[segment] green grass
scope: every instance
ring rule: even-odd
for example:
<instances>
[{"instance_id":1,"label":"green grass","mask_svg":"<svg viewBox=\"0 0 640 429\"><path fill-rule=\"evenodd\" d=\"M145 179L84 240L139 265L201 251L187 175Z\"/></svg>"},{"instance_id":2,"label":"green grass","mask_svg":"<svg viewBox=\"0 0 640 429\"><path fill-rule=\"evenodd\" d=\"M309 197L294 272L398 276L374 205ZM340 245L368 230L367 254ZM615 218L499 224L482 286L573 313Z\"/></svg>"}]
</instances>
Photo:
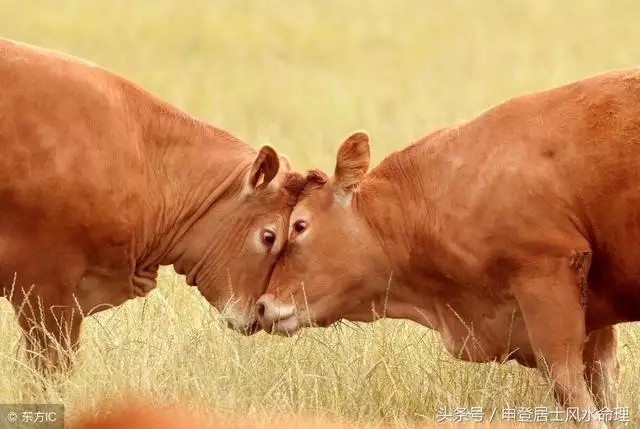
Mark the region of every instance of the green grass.
<instances>
[{"instance_id":1,"label":"green grass","mask_svg":"<svg viewBox=\"0 0 640 429\"><path fill-rule=\"evenodd\" d=\"M506 2L502 1L297 1L115 0L108 2L69 0L58 2L0 0L0 28L3 36L58 49L96 62L128 77L194 115L231 131L254 146L270 143L289 156L297 169L316 167L332 170L337 145L354 130L366 130L372 139L374 161L443 125L468 119L492 105L519 94L538 90L611 69L636 65L640 57L640 5L631 1ZM69 379L44 391L37 390L37 379L17 356L18 332L10 307L3 301L0 306L0 402L64 401L72 415L79 409L95 407L101 400L130 394L155 401L188 401L203 412L219 410L233 414L263 416L279 412L303 412L368 421L399 421L424 416L432 419L438 406L555 406L547 386L537 373L512 365L462 363L447 356L432 331L408 322L384 321L371 325L348 324L329 329L307 330L294 339L273 338L260 334L247 339L223 328L216 313L180 278L164 270L160 288L149 296L86 320L75 371ZM622 362L621 404L629 406L636 425L640 422L640 345L638 328L626 326L622 329L620 355Z\"/></svg>"}]
</instances>

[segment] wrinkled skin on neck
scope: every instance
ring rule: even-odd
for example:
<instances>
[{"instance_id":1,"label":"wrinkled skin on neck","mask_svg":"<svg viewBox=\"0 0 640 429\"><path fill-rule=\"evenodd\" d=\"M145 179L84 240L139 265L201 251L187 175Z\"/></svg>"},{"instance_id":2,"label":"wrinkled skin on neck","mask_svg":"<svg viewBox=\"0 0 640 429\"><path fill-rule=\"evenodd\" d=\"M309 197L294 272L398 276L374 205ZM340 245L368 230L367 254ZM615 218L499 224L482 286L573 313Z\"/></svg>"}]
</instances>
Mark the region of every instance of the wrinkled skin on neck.
<instances>
[{"instance_id":1,"label":"wrinkled skin on neck","mask_svg":"<svg viewBox=\"0 0 640 429\"><path fill-rule=\"evenodd\" d=\"M242 188L234 187L220 200L215 203L188 231L174 249L175 260L174 267L179 274L185 274L187 284L196 285L201 293L213 306L222 311L224 317L230 327L247 334L255 332L257 327L253 307L256 298L264 292L277 259L285 244L287 224L292 210L292 192L284 186L286 181L296 177L296 173L283 172L276 177L271 185L256 193L244 193ZM272 244L267 240L270 232L275 237Z\"/></svg>"},{"instance_id":2,"label":"wrinkled skin on neck","mask_svg":"<svg viewBox=\"0 0 640 429\"><path fill-rule=\"evenodd\" d=\"M149 196L147 218L138 232L140 247L134 283L140 284L139 289L153 289L158 265L173 265L177 272L186 276L187 283L196 286L205 298L220 311L229 326L244 333L253 333L256 327L253 304L265 290L274 265L286 242L286 230L291 212L304 181L301 175L292 171L288 159L267 145L256 151L229 133L184 115L165 105L153 106L142 116L152 118L143 128L144 144L151 146L148 170L153 172L148 187L156 192Z\"/></svg>"}]
</instances>

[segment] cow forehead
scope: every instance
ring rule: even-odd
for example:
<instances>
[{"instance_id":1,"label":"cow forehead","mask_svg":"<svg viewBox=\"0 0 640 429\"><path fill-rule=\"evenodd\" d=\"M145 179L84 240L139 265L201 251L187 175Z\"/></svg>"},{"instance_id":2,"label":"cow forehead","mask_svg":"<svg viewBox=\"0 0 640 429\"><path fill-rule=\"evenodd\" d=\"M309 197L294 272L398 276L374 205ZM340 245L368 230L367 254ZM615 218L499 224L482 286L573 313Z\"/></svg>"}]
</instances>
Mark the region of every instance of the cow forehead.
<instances>
[{"instance_id":1,"label":"cow forehead","mask_svg":"<svg viewBox=\"0 0 640 429\"><path fill-rule=\"evenodd\" d=\"M292 211L289 224L290 228L297 220L302 219L310 222L311 212L306 201L302 201L295 206Z\"/></svg>"}]
</instances>

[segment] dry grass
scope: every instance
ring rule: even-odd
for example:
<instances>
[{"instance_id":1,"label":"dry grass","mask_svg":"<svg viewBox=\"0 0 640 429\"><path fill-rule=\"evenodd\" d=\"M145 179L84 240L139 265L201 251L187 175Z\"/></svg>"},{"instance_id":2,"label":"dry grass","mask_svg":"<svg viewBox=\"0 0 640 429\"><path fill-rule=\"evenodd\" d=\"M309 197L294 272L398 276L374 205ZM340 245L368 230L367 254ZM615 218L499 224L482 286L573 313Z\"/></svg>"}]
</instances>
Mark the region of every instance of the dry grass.
<instances>
[{"instance_id":1,"label":"dry grass","mask_svg":"<svg viewBox=\"0 0 640 429\"><path fill-rule=\"evenodd\" d=\"M289 415L283 415L266 422L250 419L217 415L204 416L200 415L195 416L187 409L179 407L163 407L159 409L148 404L111 404L110 408L118 411L100 414L90 413L79 417L72 422L71 429L152 429L156 428L171 429L327 429L391 429L390 425L384 425L379 423L363 424L356 424L341 420ZM478 429L484 428L491 429L512 429L521 428L526 425L515 423L468 422L459 424L453 423L438 425L439 428ZM418 425L410 426L394 426L418 429L432 429L437 424L424 422ZM550 428L553 426L538 424L525 427Z\"/></svg>"},{"instance_id":2,"label":"dry grass","mask_svg":"<svg viewBox=\"0 0 640 429\"><path fill-rule=\"evenodd\" d=\"M128 77L197 116L230 130L255 146L270 142L290 156L296 168L320 167L332 170L336 145L349 133L362 128L371 134L375 160L444 124L464 120L511 96L548 87L605 70L635 65L640 55L639 5L632 1L531 2L475 1L292 1L118 0L107 2L72 0L52 3L0 0L0 27L4 36L63 50L104 65ZM331 329L307 331L294 339L271 338L261 334L247 339L222 328L217 316L194 290L185 287L183 280L165 270L161 287L145 300L137 300L87 320L82 333L82 349L71 378L38 390L38 380L17 355L18 332L8 304L0 304L0 402L63 401L71 418L82 409L94 409L105 399L118 399L127 394L154 402L186 402L200 414L221 413L259 419L294 412L373 423L399 424L423 417L433 420L437 407L555 406L548 389L537 374L514 365L479 365L457 362L446 355L434 334L409 322L382 321L373 325L343 325ZM640 422L640 369L638 328L623 327L620 354L623 364L620 404L629 406L635 426Z\"/></svg>"}]
</instances>

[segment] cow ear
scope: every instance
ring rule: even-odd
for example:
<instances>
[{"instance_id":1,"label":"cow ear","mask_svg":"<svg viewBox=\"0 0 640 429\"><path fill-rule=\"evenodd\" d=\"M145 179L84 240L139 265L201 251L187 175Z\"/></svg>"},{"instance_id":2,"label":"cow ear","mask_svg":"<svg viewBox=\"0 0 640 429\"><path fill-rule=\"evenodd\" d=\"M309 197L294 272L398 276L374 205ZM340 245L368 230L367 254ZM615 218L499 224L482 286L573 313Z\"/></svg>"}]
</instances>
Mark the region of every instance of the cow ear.
<instances>
[{"instance_id":1,"label":"cow ear","mask_svg":"<svg viewBox=\"0 0 640 429\"><path fill-rule=\"evenodd\" d=\"M252 190L261 189L267 186L277 174L280 166L280 159L277 153L271 146L265 145L260 150L251 168L249 175L249 184Z\"/></svg>"},{"instance_id":2,"label":"cow ear","mask_svg":"<svg viewBox=\"0 0 640 429\"><path fill-rule=\"evenodd\" d=\"M365 176L370 164L370 151L369 138L367 134L363 132L356 132L345 140L341 145L338 151L334 177L334 184L336 192L342 197L349 195L355 190Z\"/></svg>"}]
</instances>

